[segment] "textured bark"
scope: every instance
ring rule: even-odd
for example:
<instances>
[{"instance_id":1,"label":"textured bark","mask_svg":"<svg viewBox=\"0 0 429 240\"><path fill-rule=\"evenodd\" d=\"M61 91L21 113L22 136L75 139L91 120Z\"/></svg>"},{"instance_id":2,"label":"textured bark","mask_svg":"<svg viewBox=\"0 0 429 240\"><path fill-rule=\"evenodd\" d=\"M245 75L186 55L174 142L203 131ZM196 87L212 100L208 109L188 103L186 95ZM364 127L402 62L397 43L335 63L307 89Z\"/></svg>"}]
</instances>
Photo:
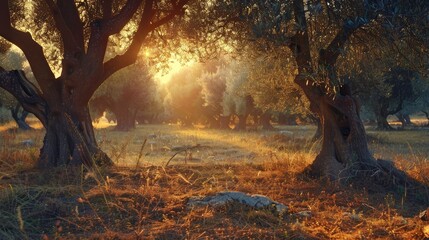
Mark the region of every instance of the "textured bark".
<instances>
[{"instance_id":1,"label":"textured bark","mask_svg":"<svg viewBox=\"0 0 429 240\"><path fill-rule=\"evenodd\" d=\"M331 179L343 179L355 176L358 171L362 170L375 169L377 165L375 160L368 149L365 130L362 122L360 118L356 102L349 94L344 96L336 96L335 100L328 97L322 98L320 104L323 132L322 149L308 170L311 175L328 177Z\"/></svg>"},{"instance_id":2,"label":"textured bark","mask_svg":"<svg viewBox=\"0 0 429 240\"><path fill-rule=\"evenodd\" d=\"M304 4L304 0L294 0L294 9L295 21L300 23L301 27L292 38L289 46L294 54L298 69L298 74L295 78L295 82L299 85L309 100L311 110L320 117L323 131L322 149L312 164L304 171L311 176L324 177L334 180L347 180L356 177L367 180L371 178L377 182L389 182L387 184L408 183L409 178L387 161L375 160L368 149L365 129L359 115L360 107L359 103L353 98L351 88L347 85L342 85L337 93L326 91L328 83L314 82L313 78L328 79L335 83L336 78L335 63L349 37L361 26L366 22L357 20L351 24L345 23L327 47L319 51L318 67L319 71L313 69ZM324 74L319 76L320 68Z\"/></svg>"},{"instance_id":3,"label":"textured bark","mask_svg":"<svg viewBox=\"0 0 429 240\"><path fill-rule=\"evenodd\" d=\"M89 167L97 165L110 165L114 163L107 156L98 146L96 141L90 116L86 107L80 110L85 113L85 119L81 119L80 117L72 116L66 111L51 113L47 115L48 122L42 148L40 151L40 157L38 165L41 168L55 167L69 165L79 165L83 164Z\"/></svg>"},{"instance_id":4,"label":"textured bark","mask_svg":"<svg viewBox=\"0 0 429 240\"><path fill-rule=\"evenodd\" d=\"M22 108L20 103L17 103L15 107L11 109L11 114L17 125L19 129L24 130L30 130L32 129L30 125L26 122L26 119L29 113L23 109L21 111L21 107Z\"/></svg>"}]
</instances>

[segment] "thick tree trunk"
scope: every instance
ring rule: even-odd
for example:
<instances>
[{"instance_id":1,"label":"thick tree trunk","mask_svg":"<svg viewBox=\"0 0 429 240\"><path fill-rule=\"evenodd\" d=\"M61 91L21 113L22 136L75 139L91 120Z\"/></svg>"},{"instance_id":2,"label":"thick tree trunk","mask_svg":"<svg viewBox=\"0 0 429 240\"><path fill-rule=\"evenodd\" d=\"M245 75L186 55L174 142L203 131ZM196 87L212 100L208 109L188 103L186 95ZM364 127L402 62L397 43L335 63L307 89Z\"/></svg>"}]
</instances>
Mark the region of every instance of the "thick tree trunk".
<instances>
[{"instance_id":1,"label":"thick tree trunk","mask_svg":"<svg viewBox=\"0 0 429 240\"><path fill-rule=\"evenodd\" d=\"M241 131L245 131L246 129L248 114L243 114L245 115L238 115L238 123L235 125L234 130Z\"/></svg>"},{"instance_id":2,"label":"thick tree trunk","mask_svg":"<svg viewBox=\"0 0 429 240\"><path fill-rule=\"evenodd\" d=\"M323 127L321 121L321 117L320 117L315 114L309 114L309 118L316 124L316 131L312 138L312 141L317 141L322 139L323 133Z\"/></svg>"},{"instance_id":3,"label":"thick tree trunk","mask_svg":"<svg viewBox=\"0 0 429 240\"><path fill-rule=\"evenodd\" d=\"M47 116L46 134L44 138L44 144L40 152L40 157L38 167L45 168L69 165L78 165L83 164L89 167L97 165L110 165L113 163L110 159L104 152L100 150L97 144L94 133L91 118L87 108L82 108L81 110L84 115L84 119L80 116L74 116L65 111L60 112L50 113Z\"/></svg>"},{"instance_id":4,"label":"thick tree trunk","mask_svg":"<svg viewBox=\"0 0 429 240\"><path fill-rule=\"evenodd\" d=\"M391 130L395 129L391 126L390 125L387 120L388 115L382 113L384 112L382 110L381 113L377 114L377 130Z\"/></svg>"},{"instance_id":5,"label":"thick tree trunk","mask_svg":"<svg viewBox=\"0 0 429 240\"><path fill-rule=\"evenodd\" d=\"M114 113L116 117L117 121L117 126L116 124L115 130L120 131L129 131L133 129L135 129L136 125L135 114L128 110L128 109L125 108L119 111L115 111Z\"/></svg>"},{"instance_id":6,"label":"thick tree trunk","mask_svg":"<svg viewBox=\"0 0 429 240\"><path fill-rule=\"evenodd\" d=\"M267 111L263 113L260 118L260 122L262 126L262 129L265 130L273 130L274 128L271 123L271 113Z\"/></svg>"},{"instance_id":7,"label":"thick tree trunk","mask_svg":"<svg viewBox=\"0 0 429 240\"><path fill-rule=\"evenodd\" d=\"M311 48L309 42L309 36L306 21L305 5L303 0L294 0L293 4L295 19L301 27L292 38L289 46L294 54L298 69L298 74L294 80L301 88L309 100L312 111L320 116L323 129L322 149L312 164L304 171L312 176L324 177L334 180L347 181L356 178L363 179L359 183L380 184L396 187L399 182L409 188L408 182L415 186L420 186L403 172L395 168L391 162L382 160L375 160L368 149L365 129L359 115L360 107L359 103L353 98L352 93L348 85L339 86L339 92L326 91L331 88L330 83L326 79L336 82L335 64L350 36L359 28L368 22L359 20L349 20L338 32L326 48L319 51L318 68L317 72L312 65ZM314 81L314 77L323 69L323 75L317 75L326 83Z\"/></svg>"},{"instance_id":8,"label":"thick tree trunk","mask_svg":"<svg viewBox=\"0 0 429 240\"><path fill-rule=\"evenodd\" d=\"M378 165L368 149L364 126L359 116L356 103L351 96L340 96L334 100L327 97L322 98L320 105L323 134L322 149L308 170L311 175L328 177L331 179L345 179L356 175L357 171L373 169Z\"/></svg>"},{"instance_id":9,"label":"thick tree trunk","mask_svg":"<svg viewBox=\"0 0 429 240\"><path fill-rule=\"evenodd\" d=\"M398 119L401 123L401 129L405 129L406 126L408 126L412 125L412 123L409 115L407 114L400 113L396 114L396 115Z\"/></svg>"},{"instance_id":10,"label":"thick tree trunk","mask_svg":"<svg viewBox=\"0 0 429 240\"><path fill-rule=\"evenodd\" d=\"M350 95L337 96L333 99L327 96L322 97L320 103L320 108L323 131L323 135L322 148L315 160L305 171L309 175L317 177L326 177L332 180L337 180L343 182L348 182L357 179L361 179L363 184L373 183L380 184L385 186L394 187L399 184L409 186L417 187L421 184L410 178L403 172L395 168L392 162L384 160L378 160L374 159L368 148L365 129L359 115L359 105L355 99Z\"/></svg>"},{"instance_id":11,"label":"thick tree trunk","mask_svg":"<svg viewBox=\"0 0 429 240\"><path fill-rule=\"evenodd\" d=\"M377 117L377 130L393 130L393 129L392 125L391 127L387 120L387 117L381 116L382 115L378 116Z\"/></svg>"},{"instance_id":12,"label":"thick tree trunk","mask_svg":"<svg viewBox=\"0 0 429 240\"><path fill-rule=\"evenodd\" d=\"M219 125L220 129L229 129L227 130L231 129L230 124L229 126L230 122L230 116L225 116L221 115L219 118Z\"/></svg>"}]
</instances>

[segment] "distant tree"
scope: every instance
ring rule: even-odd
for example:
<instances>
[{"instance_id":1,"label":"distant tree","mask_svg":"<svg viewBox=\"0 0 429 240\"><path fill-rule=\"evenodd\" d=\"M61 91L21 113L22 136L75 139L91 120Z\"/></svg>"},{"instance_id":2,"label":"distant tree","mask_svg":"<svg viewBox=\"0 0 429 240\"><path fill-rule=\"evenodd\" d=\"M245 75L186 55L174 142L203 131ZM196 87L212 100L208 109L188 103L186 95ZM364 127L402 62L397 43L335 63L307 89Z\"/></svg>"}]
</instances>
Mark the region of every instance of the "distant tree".
<instances>
[{"instance_id":1,"label":"distant tree","mask_svg":"<svg viewBox=\"0 0 429 240\"><path fill-rule=\"evenodd\" d=\"M245 63L247 62L236 60L231 61L225 66L226 86L222 104L223 108L223 113L222 115L229 118L235 116L238 118L238 122L234 122L234 130L246 130L248 116L254 111L254 100L250 93L246 92L245 87L246 82L249 80L249 66Z\"/></svg>"},{"instance_id":2,"label":"distant tree","mask_svg":"<svg viewBox=\"0 0 429 240\"><path fill-rule=\"evenodd\" d=\"M273 114L276 112L281 121L287 119L287 124L296 123L296 117L308 114L308 103L302 93L297 86L293 84L293 74L295 67L288 55L291 52L283 53L278 52L260 56L257 60L250 63L250 68L249 79L246 83L245 89L253 98L255 102L255 107L260 111L260 123L263 129L268 130L273 128L270 122Z\"/></svg>"},{"instance_id":3,"label":"distant tree","mask_svg":"<svg viewBox=\"0 0 429 240\"><path fill-rule=\"evenodd\" d=\"M425 75L427 71L424 66L420 54L412 54L405 58L404 55L408 50L409 45L401 44L402 40L396 40L392 46L386 45L384 41L394 41L382 36L376 41L370 41L359 45L350 50L349 59L343 59L341 68L341 72L346 72L346 76L341 77L347 82L353 86L355 94L359 96L363 105L367 112L370 111L377 123L377 129L382 130L389 130L394 129L388 124L387 117L390 115L397 115L406 125L406 114L421 96L425 87L429 82L422 80L420 76ZM405 117L401 118L405 113ZM404 110L408 107L409 110Z\"/></svg>"},{"instance_id":4,"label":"distant tree","mask_svg":"<svg viewBox=\"0 0 429 240\"><path fill-rule=\"evenodd\" d=\"M204 101L203 108L204 106L204 115L207 117L208 127L213 128L227 128L228 124L223 123L227 120L229 123L229 116L223 116L223 105L222 105L225 92L226 91L227 73L225 66L220 66L213 72L209 72L205 71L199 79L202 87L202 97ZM228 120L224 119L228 118Z\"/></svg>"},{"instance_id":5,"label":"distant tree","mask_svg":"<svg viewBox=\"0 0 429 240\"><path fill-rule=\"evenodd\" d=\"M112 75L109 79L105 81L95 93L90 102L90 107L100 113L108 110L114 114L117 121L116 130L125 131L135 128L135 124L139 113L149 111L155 101L156 87L155 83L145 64L137 63L121 70Z\"/></svg>"},{"instance_id":6,"label":"distant tree","mask_svg":"<svg viewBox=\"0 0 429 240\"><path fill-rule=\"evenodd\" d=\"M391 88L389 96L380 95L376 104L376 109L377 123L378 129L386 130L387 129L392 129L392 128L387 121L387 117L398 113L403 109L406 102L414 102L418 98L416 92L413 88L413 83L419 76L414 72L410 70L401 68L399 67L395 67L385 74L384 78L384 82Z\"/></svg>"},{"instance_id":7,"label":"distant tree","mask_svg":"<svg viewBox=\"0 0 429 240\"><path fill-rule=\"evenodd\" d=\"M165 87L167 94L164 100L164 105L169 115L175 120L180 122L184 126L188 127L202 120L203 107L204 101L201 94L202 86L198 80L204 71L201 66L197 64L198 65L184 67L179 71L172 74L168 83L166 83Z\"/></svg>"}]
</instances>

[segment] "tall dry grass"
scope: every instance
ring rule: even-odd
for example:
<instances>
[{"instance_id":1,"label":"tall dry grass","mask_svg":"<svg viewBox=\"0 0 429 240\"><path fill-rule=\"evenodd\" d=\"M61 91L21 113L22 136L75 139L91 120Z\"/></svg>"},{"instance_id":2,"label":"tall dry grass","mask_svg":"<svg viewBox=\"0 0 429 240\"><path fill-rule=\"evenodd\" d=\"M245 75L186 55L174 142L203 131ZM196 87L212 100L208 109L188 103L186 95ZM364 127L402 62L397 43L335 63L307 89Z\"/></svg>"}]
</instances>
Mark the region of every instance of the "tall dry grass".
<instances>
[{"instance_id":1,"label":"tall dry grass","mask_svg":"<svg viewBox=\"0 0 429 240\"><path fill-rule=\"evenodd\" d=\"M0 151L0 233L0 239L86 239L90 238L145 239L200 239L205 238L302 239L317 238L326 239L391 238L414 239L423 238L421 230L424 224L414 216L425 207L411 201L406 197L388 191L372 192L317 180L303 180L297 176L315 157L320 144L309 142L314 127L286 127L273 132L240 132L194 129L183 129L177 126L144 125L129 133L111 131L107 128L95 130L101 147L113 158L118 165L110 169L61 168L45 171L33 169L43 137L42 130L26 132L4 131L0 132L2 144ZM428 135L423 131L404 131L392 133L370 132L371 147L376 155L384 158L390 156L399 167L420 181L427 183L429 174L425 144L420 144ZM253 209L233 204L218 208L188 208L186 204L188 197L210 195L221 191L238 191L265 195L288 206L290 212L281 216L268 210ZM164 168L166 161L174 154L177 147L198 145L202 146L189 153L179 154ZM35 146L23 147L21 142L28 139L35 140Z\"/></svg>"}]
</instances>

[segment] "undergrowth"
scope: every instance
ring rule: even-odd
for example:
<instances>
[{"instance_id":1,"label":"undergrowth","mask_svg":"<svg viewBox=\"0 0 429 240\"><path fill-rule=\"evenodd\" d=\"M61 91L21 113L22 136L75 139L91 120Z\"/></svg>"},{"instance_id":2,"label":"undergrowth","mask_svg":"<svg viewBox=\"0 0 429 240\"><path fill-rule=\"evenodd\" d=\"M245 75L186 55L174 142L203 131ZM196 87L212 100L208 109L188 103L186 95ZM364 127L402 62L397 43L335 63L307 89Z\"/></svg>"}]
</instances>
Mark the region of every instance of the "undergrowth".
<instances>
[{"instance_id":1,"label":"undergrowth","mask_svg":"<svg viewBox=\"0 0 429 240\"><path fill-rule=\"evenodd\" d=\"M416 216L428 206L403 193L399 194L382 189L374 190L341 185L320 180L299 178L299 174L313 159L318 146L302 138L281 135L277 132L267 133L231 133L219 131L168 129L165 133L163 127L148 127L149 131L138 130L132 134L101 131L104 140L103 147L120 163L130 163L120 166L91 170L83 168L61 168L45 171L33 169L41 139L42 132L31 133L37 144L24 148L19 142L29 137L28 133L14 132L8 141L3 140L0 152L0 239L313 239L424 239L422 229L425 223ZM271 211L254 209L237 204L231 204L221 207L187 207L187 201L190 197L211 195L221 191L238 191L254 194L262 194L288 206L288 212L280 215ZM429 172L427 160L423 155L415 153L394 160L398 167L427 185ZM163 163L174 153L170 149L177 145L193 145L197 143L207 146L191 155L204 160L185 163L182 159L185 155L179 156L166 168ZM160 141L143 141L154 135ZM381 143L380 148L389 149L388 145ZM232 154L228 146L238 151ZM147 160L150 156L153 163L161 164L151 164ZM256 153L250 160L249 153ZM208 139L211 134L215 140Z\"/></svg>"}]
</instances>

